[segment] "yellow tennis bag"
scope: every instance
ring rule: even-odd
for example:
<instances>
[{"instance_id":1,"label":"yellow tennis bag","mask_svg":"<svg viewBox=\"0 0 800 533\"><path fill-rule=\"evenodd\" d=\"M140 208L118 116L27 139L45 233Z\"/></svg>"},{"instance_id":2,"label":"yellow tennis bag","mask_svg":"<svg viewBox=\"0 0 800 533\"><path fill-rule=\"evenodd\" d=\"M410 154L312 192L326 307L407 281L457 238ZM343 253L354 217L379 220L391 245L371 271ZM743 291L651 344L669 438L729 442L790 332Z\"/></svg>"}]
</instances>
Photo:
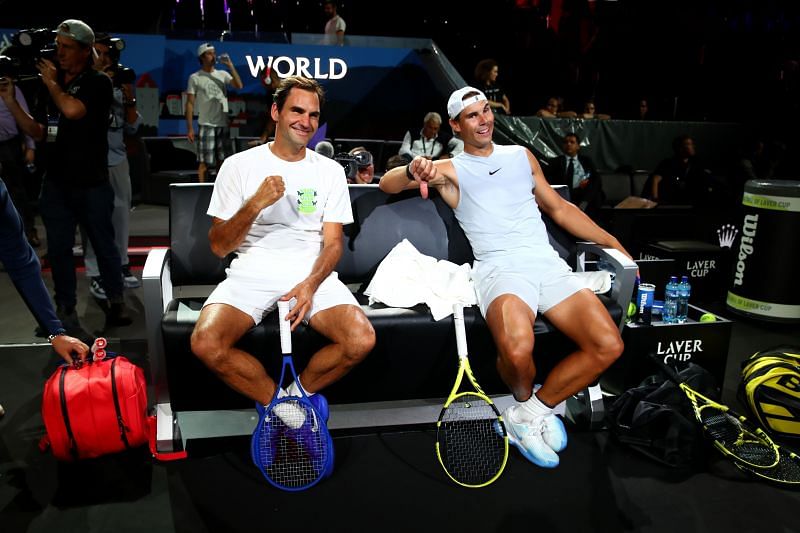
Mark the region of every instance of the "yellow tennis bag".
<instances>
[{"instance_id":1,"label":"yellow tennis bag","mask_svg":"<svg viewBox=\"0 0 800 533\"><path fill-rule=\"evenodd\" d=\"M761 426L776 437L785 437L800 438L800 347L783 346L756 353L742 363L741 381L738 392L739 400L749 408Z\"/></svg>"}]
</instances>

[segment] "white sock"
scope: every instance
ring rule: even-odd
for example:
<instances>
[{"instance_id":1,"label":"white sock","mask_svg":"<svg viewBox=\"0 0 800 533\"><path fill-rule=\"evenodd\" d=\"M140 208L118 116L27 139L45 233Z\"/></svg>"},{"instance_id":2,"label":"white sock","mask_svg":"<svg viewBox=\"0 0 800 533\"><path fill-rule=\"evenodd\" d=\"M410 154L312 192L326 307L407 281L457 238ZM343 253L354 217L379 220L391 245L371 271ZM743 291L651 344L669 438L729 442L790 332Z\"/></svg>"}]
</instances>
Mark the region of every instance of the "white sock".
<instances>
[{"instance_id":1,"label":"white sock","mask_svg":"<svg viewBox=\"0 0 800 533\"><path fill-rule=\"evenodd\" d=\"M524 402L518 403L518 405L523 411L527 415L533 418L545 416L553 413L553 409L542 403L538 398L535 393L532 393L530 398Z\"/></svg>"},{"instance_id":2,"label":"white sock","mask_svg":"<svg viewBox=\"0 0 800 533\"><path fill-rule=\"evenodd\" d=\"M307 391L302 385L298 386L299 379L295 382L294 380L291 384L286 390L286 393L293 396L302 397L301 390L305 393L307 397L311 397L314 393Z\"/></svg>"}]
</instances>

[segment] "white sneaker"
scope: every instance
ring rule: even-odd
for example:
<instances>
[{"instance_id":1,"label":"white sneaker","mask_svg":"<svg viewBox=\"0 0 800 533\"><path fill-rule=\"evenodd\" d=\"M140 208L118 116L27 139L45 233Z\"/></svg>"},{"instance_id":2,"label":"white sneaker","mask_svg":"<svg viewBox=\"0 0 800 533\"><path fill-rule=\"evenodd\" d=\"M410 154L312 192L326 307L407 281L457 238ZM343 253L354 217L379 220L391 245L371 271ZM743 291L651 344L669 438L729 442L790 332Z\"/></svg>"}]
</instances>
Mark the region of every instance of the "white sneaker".
<instances>
[{"instance_id":1,"label":"white sneaker","mask_svg":"<svg viewBox=\"0 0 800 533\"><path fill-rule=\"evenodd\" d=\"M130 271L130 268L127 264L122 266L123 281L125 288L137 288L141 286L140 280Z\"/></svg>"},{"instance_id":2,"label":"white sneaker","mask_svg":"<svg viewBox=\"0 0 800 533\"><path fill-rule=\"evenodd\" d=\"M522 418L522 421L517 421L517 405L512 405L503 412L503 418L506 422L510 442L515 445L526 459L543 468L555 468L559 463L559 457L543 439L544 423L544 417L536 417L531 420Z\"/></svg>"},{"instance_id":3,"label":"white sneaker","mask_svg":"<svg viewBox=\"0 0 800 533\"><path fill-rule=\"evenodd\" d=\"M567 442L567 433L563 421L556 415L553 413L543 418L543 429L542 434L544 442L555 452L561 452L566 448Z\"/></svg>"},{"instance_id":4,"label":"white sneaker","mask_svg":"<svg viewBox=\"0 0 800 533\"><path fill-rule=\"evenodd\" d=\"M102 300L106 300L107 296L104 289L102 285L101 278L98 276L94 276L90 278L89 291L92 296L98 299Z\"/></svg>"}]
</instances>

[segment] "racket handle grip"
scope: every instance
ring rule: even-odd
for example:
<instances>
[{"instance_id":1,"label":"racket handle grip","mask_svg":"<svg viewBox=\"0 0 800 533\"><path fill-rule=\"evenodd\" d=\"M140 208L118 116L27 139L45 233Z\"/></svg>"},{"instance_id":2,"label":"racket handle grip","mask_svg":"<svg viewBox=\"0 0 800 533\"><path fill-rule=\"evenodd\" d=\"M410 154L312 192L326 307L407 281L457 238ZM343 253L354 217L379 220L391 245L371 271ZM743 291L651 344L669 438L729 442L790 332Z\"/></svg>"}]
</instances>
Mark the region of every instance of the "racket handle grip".
<instances>
[{"instance_id":1,"label":"racket handle grip","mask_svg":"<svg viewBox=\"0 0 800 533\"><path fill-rule=\"evenodd\" d=\"M457 351L460 358L467 357L467 347L463 307L461 304L453 304L453 310L454 322L456 334Z\"/></svg>"},{"instance_id":2,"label":"racket handle grip","mask_svg":"<svg viewBox=\"0 0 800 533\"><path fill-rule=\"evenodd\" d=\"M290 354L292 350L291 337L291 326L290 322L286 320L286 318L291 309L291 302L279 300L277 304L279 315L279 328L282 354Z\"/></svg>"}]
</instances>

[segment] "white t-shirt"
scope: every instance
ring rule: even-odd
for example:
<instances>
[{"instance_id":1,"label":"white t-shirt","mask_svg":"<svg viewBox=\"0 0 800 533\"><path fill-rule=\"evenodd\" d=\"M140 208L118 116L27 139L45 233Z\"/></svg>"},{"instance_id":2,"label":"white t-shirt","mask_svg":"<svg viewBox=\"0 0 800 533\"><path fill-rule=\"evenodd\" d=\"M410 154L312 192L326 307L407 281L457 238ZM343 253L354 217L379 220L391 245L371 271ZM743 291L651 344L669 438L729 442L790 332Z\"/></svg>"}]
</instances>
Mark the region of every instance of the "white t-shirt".
<instances>
[{"instance_id":1,"label":"white t-shirt","mask_svg":"<svg viewBox=\"0 0 800 533\"><path fill-rule=\"evenodd\" d=\"M324 32L326 36L326 42L329 44L338 44L337 35L336 35L338 31L346 32L346 23L338 14L327 21Z\"/></svg>"},{"instance_id":2,"label":"white t-shirt","mask_svg":"<svg viewBox=\"0 0 800 533\"><path fill-rule=\"evenodd\" d=\"M195 103L198 113L198 124L206 126L223 127L228 125L227 113L228 109L228 104L226 93L220 85L209 77L210 76L219 81L224 87L232 82L232 76L228 71L214 69L210 73L200 70L191 75L188 81L187 94L195 95Z\"/></svg>"},{"instance_id":3,"label":"white t-shirt","mask_svg":"<svg viewBox=\"0 0 800 533\"><path fill-rule=\"evenodd\" d=\"M343 167L334 160L307 149L303 160L295 162L288 162L274 155L270 149L272 142L233 155L224 161L218 173L207 214L225 220L234 216L248 199L253 196L265 178L271 175L281 176L285 185L285 195L274 204L263 209L252 224L246 237L237 250L240 254L253 250L318 256L322 247L322 223L327 222L348 224L353 222L349 193Z\"/></svg>"}]
</instances>

